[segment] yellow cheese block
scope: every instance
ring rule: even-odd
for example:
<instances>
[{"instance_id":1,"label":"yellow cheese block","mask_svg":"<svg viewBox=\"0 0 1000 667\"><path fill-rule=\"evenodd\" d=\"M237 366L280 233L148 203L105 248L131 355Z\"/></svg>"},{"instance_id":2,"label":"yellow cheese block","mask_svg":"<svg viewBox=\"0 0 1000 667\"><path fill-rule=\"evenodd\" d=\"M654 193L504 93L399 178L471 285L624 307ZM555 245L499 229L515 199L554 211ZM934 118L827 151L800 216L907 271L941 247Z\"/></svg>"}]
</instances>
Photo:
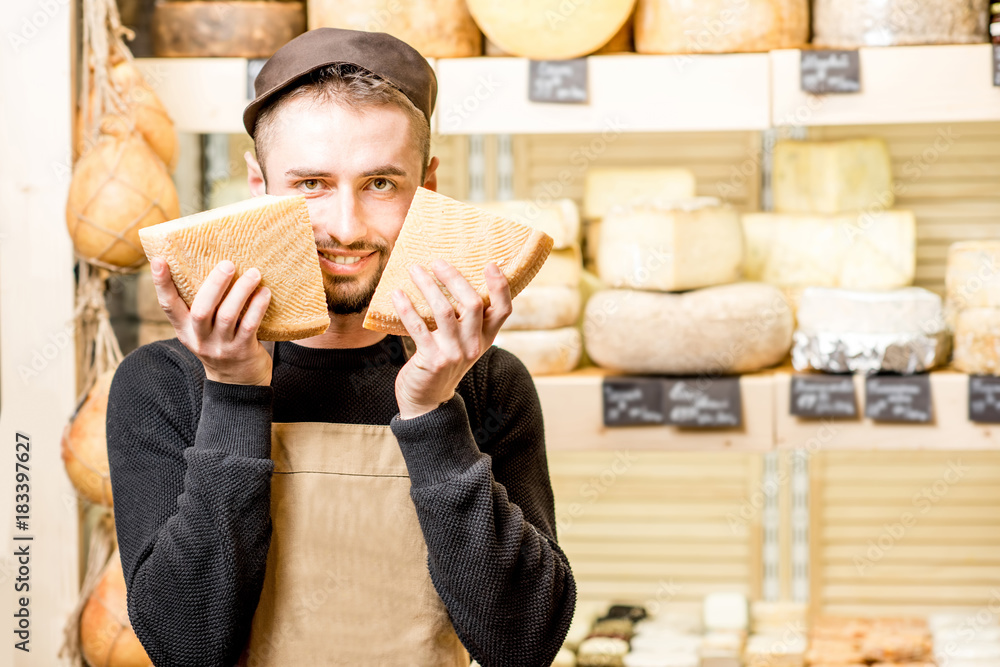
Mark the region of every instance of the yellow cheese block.
<instances>
[{"instance_id":1,"label":"yellow cheese block","mask_svg":"<svg viewBox=\"0 0 1000 667\"><path fill-rule=\"evenodd\" d=\"M546 205L530 200L509 200L475 203L474 206L483 210L515 221L541 231L553 238L553 249L565 249L579 243L581 223L579 209L572 199L556 199Z\"/></svg>"},{"instance_id":2,"label":"yellow cheese block","mask_svg":"<svg viewBox=\"0 0 1000 667\"><path fill-rule=\"evenodd\" d=\"M455 266L482 298L484 305L489 305L489 294L484 271L488 262L495 262L509 282L511 297L516 297L537 274L552 249L553 239L547 234L517 222L492 214L424 188L418 188L385 269L369 306L363 326L371 330L400 335L409 335L397 314L391 299L391 292L398 288L404 291L430 330L436 329L433 312L409 274L410 266L421 265L433 275L431 265L435 259L442 259ZM454 306L458 302L440 285Z\"/></svg>"},{"instance_id":3,"label":"yellow cheese block","mask_svg":"<svg viewBox=\"0 0 1000 667\"><path fill-rule=\"evenodd\" d=\"M591 220L604 218L615 205L625 205L638 201L667 201L691 198L696 194L696 186L694 174L689 169L666 167L604 167L589 169L585 177L584 210L584 217Z\"/></svg>"},{"instance_id":4,"label":"yellow cheese block","mask_svg":"<svg viewBox=\"0 0 1000 667\"><path fill-rule=\"evenodd\" d=\"M958 312L965 308L986 307L1000 307L1000 241L969 241L956 243L949 248L946 278L946 310L949 322L953 325Z\"/></svg>"},{"instance_id":5,"label":"yellow cheese block","mask_svg":"<svg viewBox=\"0 0 1000 667\"><path fill-rule=\"evenodd\" d=\"M774 211L788 213L836 213L890 208L895 200L892 185L891 164L887 144L877 137L838 141L780 141L774 147L773 185Z\"/></svg>"},{"instance_id":6,"label":"yellow cheese block","mask_svg":"<svg viewBox=\"0 0 1000 667\"><path fill-rule=\"evenodd\" d=\"M955 368L966 373L980 375L1000 375L1000 308L969 308L959 312L956 317L954 339L954 356L953 361Z\"/></svg>"},{"instance_id":7,"label":"yellow cheese block","mask_svg":"<svg viewBox=\"0 0 1000 667\"><path fill-rule=\"evenodd\" d=\"M271 290L270 303L256 334L259 340L295 340L324 333L330 325L322 274L304 195L285 197L265 195L142 229L138 233L148 259L159 257L166 260L180 295L189 308L206 278L219 262L225 259L232 261L236 269L233 283L247 270L256 267L262 276L260 285Z\"/></svg>"}]
</instances>

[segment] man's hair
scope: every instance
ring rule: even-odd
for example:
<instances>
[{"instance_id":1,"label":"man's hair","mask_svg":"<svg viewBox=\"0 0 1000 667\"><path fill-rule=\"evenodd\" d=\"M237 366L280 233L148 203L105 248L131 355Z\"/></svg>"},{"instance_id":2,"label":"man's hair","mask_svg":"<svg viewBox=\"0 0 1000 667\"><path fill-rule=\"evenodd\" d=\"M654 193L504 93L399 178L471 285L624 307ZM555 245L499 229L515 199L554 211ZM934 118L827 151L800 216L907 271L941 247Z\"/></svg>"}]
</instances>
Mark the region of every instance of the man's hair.
<instances>
[{"instance_id":1,"label":"man's hair","mask_svg":"<svg viewBox=\"0 0 1000 667\"><path fill-rule=\"evenodd\" d=\"M257 118L253 137L256 155L266 184L265 155L268 143L272 140L279 111L289 101L300 98L309 98L317 102L332 102L356 109L393 105L401 109L409 118L414 142L421 156L421 168L420 185L422 185L430 160L430 132L429 121L399 89L369 70L350 64L333 64L314 71L304 77L299 85L285 92L262 109Z\"/></svg>"}]
</instances>

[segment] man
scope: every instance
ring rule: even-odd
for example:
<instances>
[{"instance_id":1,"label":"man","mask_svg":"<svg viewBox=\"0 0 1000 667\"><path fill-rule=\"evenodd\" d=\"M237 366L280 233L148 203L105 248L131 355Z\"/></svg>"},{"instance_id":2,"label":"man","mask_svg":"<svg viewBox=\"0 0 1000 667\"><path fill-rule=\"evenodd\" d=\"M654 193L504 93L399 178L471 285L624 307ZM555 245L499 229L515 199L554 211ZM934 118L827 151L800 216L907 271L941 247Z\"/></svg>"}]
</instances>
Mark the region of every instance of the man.
<instances>
[{"instance_id":1,"label":"man","mask_svg":"<svg viewBox=\"0 0 1000 667\"><path fill-rule=\"evenodd\" d=\"M155 665L387 665L441 667L453 665L548 665L560 647L574 611L577 587L557 540L538 398L524 365L491 342L512 308L507 281L493 264L485 273L492 303L487 308L455 268L438 262L432 272L460 303L456 313L429 272L417 270L411 276L433 308L438 329L430 333L401 291L392 300L411 337L384 336L360 326L417 186L435 188L438 159L429 160L429 122L437 89L433 72L416 50L385 34L323 29L307 32L278 51L262 69L244 119L258 155L246 154L252 194L306 195L332 320L327 332L311 339L275 344L271 354L254 336L270 298L253 269L233 282L234 265L224 260L214 269L188 310L161 260L151 266L159 300L178 337L144 346L128 356L116 373L109 402L108 441L118 534L132 626Z\"/></svg>"}]
</instances>

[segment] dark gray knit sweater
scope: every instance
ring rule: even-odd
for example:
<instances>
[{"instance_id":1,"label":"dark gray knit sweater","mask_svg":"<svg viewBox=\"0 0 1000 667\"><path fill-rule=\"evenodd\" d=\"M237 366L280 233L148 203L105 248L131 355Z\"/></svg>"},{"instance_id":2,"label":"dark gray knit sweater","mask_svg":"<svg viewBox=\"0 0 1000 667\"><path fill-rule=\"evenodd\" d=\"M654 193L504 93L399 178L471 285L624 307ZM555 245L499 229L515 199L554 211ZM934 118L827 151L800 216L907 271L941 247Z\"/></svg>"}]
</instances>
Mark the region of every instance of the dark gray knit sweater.
<instances>
[{"instance_id":1,"label":"dark gray knit sweater","mask_svg":"<svg viewBox=\"0 0 1000 667\"><path fill-rule=\"evenodd\" d=\"M421 417L400 421L394 393L394 378L405 361L400 338L392 336L373 346L355 349L312 349L286 342L276 344L272 387L230 385L207 380L201 362L176 339L149 344L128 355L115 375L108 406L107 434L117 533L128 594L128 618L156 666L234 666L247 640L262 587L272 527L270 518L271 422L326 422L391 425L409 469L412 498L427 545L430 576L466 649L483 666L549 666L566 635L575 607L576 585L565 555L557 545L553 498L544 445L542 414L532 379L516 356L494 347L487 351L461 382L453 399Z\"/></svg>"}]
</instances>

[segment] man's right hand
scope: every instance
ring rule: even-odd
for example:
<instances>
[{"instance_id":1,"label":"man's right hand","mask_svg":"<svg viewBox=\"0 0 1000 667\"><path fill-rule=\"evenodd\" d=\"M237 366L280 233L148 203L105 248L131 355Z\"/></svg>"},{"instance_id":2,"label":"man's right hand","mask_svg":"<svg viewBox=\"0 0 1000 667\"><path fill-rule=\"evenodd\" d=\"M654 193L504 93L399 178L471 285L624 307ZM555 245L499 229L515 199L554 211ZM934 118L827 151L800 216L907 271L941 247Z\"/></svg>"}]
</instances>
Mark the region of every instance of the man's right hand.
<instances>
[{"instance_id":1,"label":"man's right hand","mask_svg":"<svg viewBox=\"0 0 1000 667\"><path fill-rule=\"evenodd\" d=\"M272 359L257 339L256 333L270 302L270 290L265 287L253 294L261 279L259 269L247 270L226 294L235 272L235 266L228 260L220 261L207 277L189 309L179 294L164 260L156 258L151 261L152 276L159 303L176 332L178 339L202 361L208 379L222 383L252 385L271 385ZM247 300L252 295L246 313L240 317Z\"/></svg>"}]
</instances>

